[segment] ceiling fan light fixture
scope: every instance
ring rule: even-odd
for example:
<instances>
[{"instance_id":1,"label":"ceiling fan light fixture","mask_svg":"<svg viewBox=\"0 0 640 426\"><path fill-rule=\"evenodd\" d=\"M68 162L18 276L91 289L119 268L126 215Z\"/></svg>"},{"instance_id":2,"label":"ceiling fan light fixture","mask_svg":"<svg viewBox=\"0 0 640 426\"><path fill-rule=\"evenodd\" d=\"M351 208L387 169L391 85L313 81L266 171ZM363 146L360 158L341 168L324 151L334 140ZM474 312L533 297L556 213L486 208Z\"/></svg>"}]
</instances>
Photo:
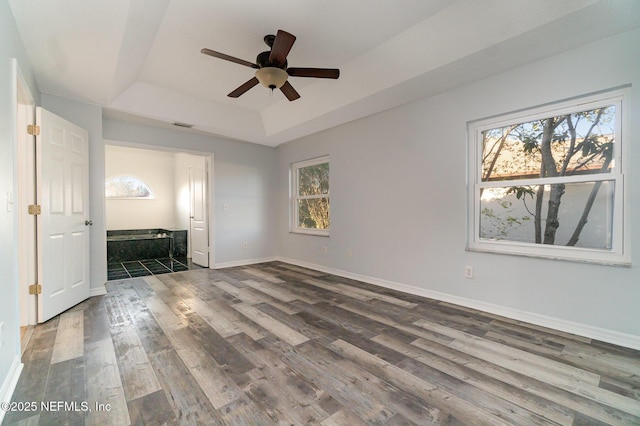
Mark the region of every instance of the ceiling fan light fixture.
<instances>
[{"instance_id":1,"label":"ceiling fan light fixture","mask_svg":"<svg viewBox=\"0 0 640 426\"><path fill-rule=\"evenodd\" d=\"M280 68L274 67L263 67L256 71L255 76L262 85L273 90L281 88L287 80L288 76L287 72Z\"/></svg>"}]
</instances>

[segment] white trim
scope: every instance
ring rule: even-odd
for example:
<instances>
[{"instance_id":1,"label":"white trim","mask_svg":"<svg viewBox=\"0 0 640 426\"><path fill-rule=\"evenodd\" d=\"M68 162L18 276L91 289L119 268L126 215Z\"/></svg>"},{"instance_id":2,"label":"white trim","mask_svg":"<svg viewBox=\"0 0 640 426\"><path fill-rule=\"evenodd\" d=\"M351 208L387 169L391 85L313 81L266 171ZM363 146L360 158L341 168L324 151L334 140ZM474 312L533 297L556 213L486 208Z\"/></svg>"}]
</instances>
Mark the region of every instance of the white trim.
<instances>
[{"instance_id":1,"label":"white trim","mask_svg":"<svg viewBox=\"0 0 640 426\"><path fill-rule=\"evenodd\" d=\"M261 258L245 259L236 261L224 262L215 264L215 266L211 269L221 269L233 267L244 266L256 264L260 263L271 262L278 260L274 255L273 257L265 257Z\"/></svg>"},{"instance_id":2,"label":"white trim","mask_svg":"<svg viewBox=\"0 0 640 426\"><path fill-rule=\"evenodd\" d=\"M479 310L489 313L524 322L553 329L634 349L640 350L640 336L623 333L616 331L538 314L517 309L434 291L406 284L381 279L289 258L278 256L277 260L283 262L343 277L360 281L378 286L420 296Z\"/></svg>"},{"instance_id":3,"label":"white trim","mask_svg":"<svg viewBox=\"0 0 640 426\"><path fill-rule=\"evenodd\" d=\"M100 287L96 288L92 287L90 289L90 297L100 296L105 295L107 294L106 283Z\"/></svg>"},{"instance_id":4,"label":"white trim","mask_svg":"<svg viewBox=\"0 0 640 426\"><path fill-rule=\"evenodd\" d=\"M29 285L37 281L36 274L36 232L35 219L27 214L27 205L35 203L35 137L28 135L26 129L28 124L35 124L35 105L29 88L19 67L17 67L17 90L18 96L17 110L18 118L16 157L16 171L18 190L15 210L18 221L18 237L17 241L19 258L18 274L19 304L19 326L24 326L37 324L37 314L36 295L30 295L28 291Z\"/></svg>"},{"instance_id":5,"label":"white trim","mask_svg":"<svg viewBox=\"0 0 640 426\"><path fill-rule=\"evenodd\" d=\"M10 402L24 366L24 364L20 362L21 358L21 355L16 355L10 368L5 380L0 388L0 402ZM0 410L0 422L1 424L6 413L4 410Z\"/></svg>"},{"instance_id":6,"label":"white trim","mask_svg":"<svg viewBox=\"0 0 640 426\"><path fill-rule=\"evenodd\" d=\"M328 163L330 168L330 159L329 154L311 159L290 163L290 233L323 236L330 236L330 229L325 229L303 228L298 226L299 219L298 214L299 214L298 201L305 199L330 199L330 182L329 185L329 193L323 194L304 196L300 196L298 192L298 171L303 168L321 164Z\"/></svg>"}]
</instances>

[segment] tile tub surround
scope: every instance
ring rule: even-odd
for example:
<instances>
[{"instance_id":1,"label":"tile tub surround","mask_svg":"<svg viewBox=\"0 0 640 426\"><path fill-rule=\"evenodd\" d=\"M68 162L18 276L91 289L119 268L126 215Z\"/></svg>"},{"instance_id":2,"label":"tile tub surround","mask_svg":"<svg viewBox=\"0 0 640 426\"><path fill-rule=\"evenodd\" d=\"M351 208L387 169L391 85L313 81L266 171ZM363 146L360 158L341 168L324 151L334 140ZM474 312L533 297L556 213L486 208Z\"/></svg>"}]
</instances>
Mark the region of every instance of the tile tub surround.
<instances>
[{"instance_id":1,"label":"tile tub surround","mask_svg":"<svg viewBox=\"0 0 640 426\"><path fill-rule=\"evenodd\" d=\"M121 230L111 230L107 231L107 255L108 263L132 261L150 259L170 257L186 257L187 253L187 230L179 230L157 229Z\"/></svg>"}]
</instances>

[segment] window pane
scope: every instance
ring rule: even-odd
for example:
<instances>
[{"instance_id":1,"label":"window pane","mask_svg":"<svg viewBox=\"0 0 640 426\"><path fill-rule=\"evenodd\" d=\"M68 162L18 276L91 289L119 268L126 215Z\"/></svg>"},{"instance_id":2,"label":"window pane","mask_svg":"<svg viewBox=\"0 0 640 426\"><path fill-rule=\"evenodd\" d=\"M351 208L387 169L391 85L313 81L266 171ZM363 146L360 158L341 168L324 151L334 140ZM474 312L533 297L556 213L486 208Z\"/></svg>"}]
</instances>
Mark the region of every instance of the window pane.
<instances>
[{"instance_id":1,"label":"window pane","mask_svg":"<svg viewBox=\"0 0 640 426\"><path fill-rule=\"evenodd\" d=\"M583 174L608 173L614 165L613 159L616 107L612 106L552 117L482 131L482 181L529 179L537 177L570 176Z\"/></svg>"},{"instance_id":2,"label":"window pane","mask_svg":"<svg viewBox=\"0 0 640 426\"><path fill-rule=\"evenodd\" d=\"M329 198L317 198L315 199L310 199L298 200L298 227L310 229L329 229Z\"/></svg>"},{"instance_id":3,"label":"window pane","mask_svg":"<svg viewBox=\"0 0 640 426\"><path fill-rule=\"evenodd\" d=\"M599 249L611 249L612 245L614 181L516 187L485 188L481 194L480 211L480 240L501 240L517 242L547 244ZM558 209L550 208L555 202L559 203ZM536 215L541 219L536 221Z\"/></svg>"},{"instance_id":4,"label":"window pane","mask_svg":"<svg viewBox=\"0 0 640 426\"><path fill-rule=\"evenodd\" d=\"M298 169L298 195L302 196L311 195L323 195L329 193L329 162L326 163L318 164L306 167L302 167Z\"/></svg>"},{"instance_id":5,"label":"window pane","mask_svg":"<svg viewBox=\"0 0 640 426\"><path fill-rule=\"evenodd\" d=\"M117 176L106 180L105 185L105 194L106 198L154 198L151 188L144 182L133 176Z\"/></svg>"}]
</instances>

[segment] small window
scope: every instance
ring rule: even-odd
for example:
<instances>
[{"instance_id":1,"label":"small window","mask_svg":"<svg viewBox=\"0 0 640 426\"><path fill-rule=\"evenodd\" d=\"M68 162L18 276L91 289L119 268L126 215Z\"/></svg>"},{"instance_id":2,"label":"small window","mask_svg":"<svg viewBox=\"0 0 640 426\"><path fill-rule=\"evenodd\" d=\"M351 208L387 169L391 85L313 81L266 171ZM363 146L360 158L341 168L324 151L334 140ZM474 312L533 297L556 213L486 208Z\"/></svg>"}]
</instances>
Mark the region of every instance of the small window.
<instances>
[{"instance_id":1,"label":"small window","mask_svg":"<svg viewBox=\"0 0 640 426\"><path fill-rule=\"evenodd\" d=\"M116 176L107 179L105 183L105 197L111 199L154 199L155 197L153 192L149 185L136 177L126 175L128 176Z\"/></svg>"},{"instance_id":2,"label":"small window","mask_svg":"<svg viewBox=\"0 0 640 426\"><path fill-rule=\"evenodd\" d=\"M582 99L491 119L469 123L469 175L472 180L469 186L469 225L468 248L474 250L626 265L630 261L624 240L622 142L621 138L623 97L621 93Z\"/></svg>"},{"instance_id":3,"label":"small window","mask_svg":"<svg viewBox=\"0 0 640 426\"><path fill-rule=\"evenodd\" d=\"M292 218L291 231L295 232L329 236L330 227L329 190L329 157L323 157L316 159L295 163L291 165L292 185Z\"/></svg>"}]
</instances>

